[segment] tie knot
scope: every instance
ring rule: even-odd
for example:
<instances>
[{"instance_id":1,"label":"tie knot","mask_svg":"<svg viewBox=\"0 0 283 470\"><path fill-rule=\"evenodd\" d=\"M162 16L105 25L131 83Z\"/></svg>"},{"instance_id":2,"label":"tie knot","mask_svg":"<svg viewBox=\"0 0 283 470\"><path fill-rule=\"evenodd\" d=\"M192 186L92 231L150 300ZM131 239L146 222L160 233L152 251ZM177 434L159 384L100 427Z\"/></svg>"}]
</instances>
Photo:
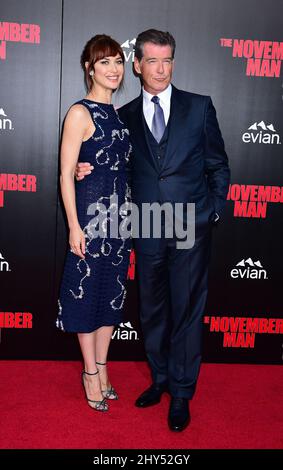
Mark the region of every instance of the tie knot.
<instances>
[{"instance_id":1,"label":"tie knot","mask_svg":"<svg viewBox=\"0 0 283 470\"><path fill-rule=\"evenodd\" d=\"M153 96L151 100L154 104L159 104L160 99L159 98L158 96Z\"/></svg>"}]
</instances>

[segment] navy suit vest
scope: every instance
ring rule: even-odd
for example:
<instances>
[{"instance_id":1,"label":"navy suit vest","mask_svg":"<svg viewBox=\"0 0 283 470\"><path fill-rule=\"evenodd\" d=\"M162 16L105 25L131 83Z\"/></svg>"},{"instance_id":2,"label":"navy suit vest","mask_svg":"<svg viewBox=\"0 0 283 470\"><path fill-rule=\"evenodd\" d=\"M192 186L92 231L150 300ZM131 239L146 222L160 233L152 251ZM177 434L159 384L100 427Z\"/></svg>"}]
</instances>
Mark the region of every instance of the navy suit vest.
<instances>
[{"instance_id":1,"label":"navy suit vest","mask_svg":"<svg viewBox=\"0 0 283 470\"><path fill-rule=\"evenodd\" d=\"M146 122L145 118L143 118L145 131L147 142L148 145L160 169L163 163L167 147L168 140L169 134L169 126L170 120L169 120L164 132L164 133L160 142L158 143L153 136Z\"/></svg>"}]
</instances>

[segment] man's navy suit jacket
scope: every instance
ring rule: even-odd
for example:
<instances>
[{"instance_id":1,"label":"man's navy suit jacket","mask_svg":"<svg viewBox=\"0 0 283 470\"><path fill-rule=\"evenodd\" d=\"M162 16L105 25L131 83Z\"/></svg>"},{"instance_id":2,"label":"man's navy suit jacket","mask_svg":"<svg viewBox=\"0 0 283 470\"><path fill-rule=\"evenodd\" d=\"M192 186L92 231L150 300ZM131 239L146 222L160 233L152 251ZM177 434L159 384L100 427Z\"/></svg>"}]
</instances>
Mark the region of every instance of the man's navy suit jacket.
<instances>
[{"instance_id":1,"label":"man's navy suit jacket","mask_svg":"<svg viewBox=\"0 0 283 470\"><path fill-rule=\"evenodd\" d=\"M166 152L161 167L152 152L146 134L145 128L146 124L143 115L143 94L119 109L119 115L129 130L133 150L130 160L132 195L132 201L140 207L142 203L191 203L195 203L196 213L196 235L197 239L202 236L215 217L215 213L220 214L225 204L229 185L230 175L227 156L218 123L214 106L210 97L179 90L172 85L172 91L169 124L169 134ZM155 238L144 239L139 237L135 241L135 248L149 254L154 253L158 250L159 240Z\"/></svg>"}]
</instances>

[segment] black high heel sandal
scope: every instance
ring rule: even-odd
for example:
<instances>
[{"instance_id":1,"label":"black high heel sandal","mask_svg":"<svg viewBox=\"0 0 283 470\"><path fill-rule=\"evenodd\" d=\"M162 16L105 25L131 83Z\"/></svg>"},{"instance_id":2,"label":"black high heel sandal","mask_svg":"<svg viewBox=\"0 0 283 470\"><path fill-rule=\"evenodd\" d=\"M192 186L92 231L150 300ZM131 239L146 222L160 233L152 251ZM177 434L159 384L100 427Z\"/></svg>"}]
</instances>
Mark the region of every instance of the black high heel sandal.
<instances>
[{"instance_id":1,"label":"black high heel sandal","mask_svg":"<svg viewBox=\"0 0 283 470\"><path fill-rule=\"evenodd\" d=\"M84 389L86 398L89 403L90 403L89 406L93 409L104 412L109 410L108 409L109 407L105 397L101 400L92 400L88 398L86 391L84 380L84 375L88 375L93 376L97 375L99 373L98 369L95 373L89 373L85 371L82 371L82 382ZM95 405L94 406L90 404L92 403ZM105 395L103 394L102 394L103 396Z\"/></svg>"},{"instance_id":2,"label":"black high heel sandal","mask_svg":"<svg viewBox=\"0 0 283 470\"><path fill-rule=\"evenodd\" d=\"M105 399L114 400L118 400L118 395L114 388L113 388L111 384L110 387L104 390L101 390L102 394ZM96 364L102 366L106 366L107 364L107 362L103 363L99 362L96 361ZM99 370L98 371L99 373Z\"/></svg>"}]
</instances>

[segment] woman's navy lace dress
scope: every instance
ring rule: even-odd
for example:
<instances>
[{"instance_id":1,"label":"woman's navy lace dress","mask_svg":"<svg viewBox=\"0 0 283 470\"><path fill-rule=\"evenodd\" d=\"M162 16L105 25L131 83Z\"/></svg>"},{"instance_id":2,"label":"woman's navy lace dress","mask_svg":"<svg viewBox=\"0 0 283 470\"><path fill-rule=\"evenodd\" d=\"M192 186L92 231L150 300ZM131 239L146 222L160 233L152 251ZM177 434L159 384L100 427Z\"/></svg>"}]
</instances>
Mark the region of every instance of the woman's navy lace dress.
<instances>
[{"instance_id":1,"label":"woman's navy lace dress","mask_svg":"<svg viewBox=\"0 0 283 470\"><path fill-rule=\"evenodd\" d=\"M130 204L130 193L128 184L127 167L131 150L129 139L129 133L120 119L112 104L106 104L84 99L76 103L85 106L89 111L95 126L95 132L91 138L82 143L78 161L87 162L94 166L94 170L81 181L75 183L77 212L80 225L85 234L86 244L85 260L80 258L69 250L66 257L59 298L59 311L56 326L65 331L86 333L91 332L103 326L117 325L123 320L122 311L126 293L125 287L131 246L131 242L128 236L128 225L127 210Z\"/></svg>"}]
</instances>

